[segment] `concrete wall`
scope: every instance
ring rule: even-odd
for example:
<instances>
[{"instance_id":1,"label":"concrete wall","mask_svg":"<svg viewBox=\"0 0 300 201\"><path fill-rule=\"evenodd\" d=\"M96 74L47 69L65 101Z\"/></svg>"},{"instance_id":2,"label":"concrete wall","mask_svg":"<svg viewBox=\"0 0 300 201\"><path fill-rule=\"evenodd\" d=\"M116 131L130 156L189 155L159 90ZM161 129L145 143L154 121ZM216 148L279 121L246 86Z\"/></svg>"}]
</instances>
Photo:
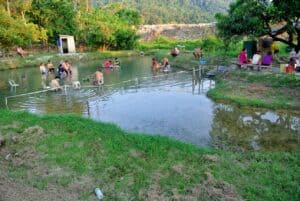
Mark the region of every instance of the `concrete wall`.
<instances>
[{"instance_id":1,"label":"concrete wall","mask_svg":"<svg viewBox=\"0 0 300 201\"><path fill-rule=\"evenodd\" d=\"M203 23L201 24L172 24L150 25L143 25L139 28L138 33L141 37L142 42L143 41L150 41L160 36L176 39L182 40L189 39L195 39L205 37L216 33L216 28L215 23Z\"/></svg>"}]
</instances>

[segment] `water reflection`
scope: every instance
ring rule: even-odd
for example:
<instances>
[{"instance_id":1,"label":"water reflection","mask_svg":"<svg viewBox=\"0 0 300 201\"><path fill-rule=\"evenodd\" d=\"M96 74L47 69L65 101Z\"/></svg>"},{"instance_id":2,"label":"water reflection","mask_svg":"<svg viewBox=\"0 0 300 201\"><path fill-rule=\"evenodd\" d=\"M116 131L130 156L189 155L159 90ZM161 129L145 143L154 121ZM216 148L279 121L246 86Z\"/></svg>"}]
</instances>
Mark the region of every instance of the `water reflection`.
<instances>
[{"instance_id":1,"label":"water reflection","mask_svg":"<svg viewBox=\"0 0 300 201\"><path fill-rule=\"evenodd\" d=\"M225 149L243 149L266 150L282 150L299 149L300 135L300 116L296 114L283 113L260 109L243 109L229 105L217 104L214 109L214 116L212 122L212 129L210 133L215 146Z\"/></svg>"}]
</instances>

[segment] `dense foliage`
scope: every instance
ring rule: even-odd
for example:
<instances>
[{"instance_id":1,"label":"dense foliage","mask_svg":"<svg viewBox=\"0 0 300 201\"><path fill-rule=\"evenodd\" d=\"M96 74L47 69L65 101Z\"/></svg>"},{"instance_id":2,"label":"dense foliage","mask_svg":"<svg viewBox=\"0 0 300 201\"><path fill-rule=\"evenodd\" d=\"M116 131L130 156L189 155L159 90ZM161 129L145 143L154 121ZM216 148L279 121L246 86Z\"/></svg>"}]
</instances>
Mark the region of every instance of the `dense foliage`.
<instances>
[{"instance_id":1,"label":"dense foliage","mask_svg":"<svg viewBox=\"0 0 300 201\"><path fill-rule=\"evenodd\" d=\"M131 49L135 46L137 37L136 32L138 26L143 23L149 24L168 23L197 23L210 21L214 21L213 14L217 12L224 12L231 0L153 0L151 1L145 0L65 0L61 1L57 0L0 0L0 46L7 48L17 46L27 46L37 42L44 45L49 44L56 44L57 39L59 34L68 35L74 35L76 40L80 45L104 49Z\"/></svg>"},{"instance_id":2,"label":"dense foliage","mask_svg":"<svg viewBox=\"0 0 300 201\"><path fill-rule=\"evenodd\" d=\"M94 0L94 5L102 7L110 3L122 2L123 3L138 10L144 18L146 24L151 24L174 23L196 23L211 22L215 21L214 14L218 12L225 12L229 4L233 0L150 0Z\"/></svg>"},{"instance_id":3,"label":"dense foliage","mask_svg":"<svg viewBox=\"0 0 300 201\"><path fill-rule=\"evenodd\" d=\"M28 12L29 20L35 24L47 30L47 34L50 42L54 43L57 39L58 34L74 34L76 30L76 11L73 5L72 0L59 1L55 0L39 1L41 0L32 0L31 8Z\"/></svg>"},{"instance_id":4,"label":"dense foliage","mask_svg":"<svg viewBox=\"0 0 300 201\"><path fill-rule=\"evenodd\" d=\"M2 48L6 48L14 44L19 45L27 45L33 43L31 42L45 41L47 40L47 36L45 30L32 23L26 23L26 21L22 17L21 13L18 12L18 9L22 6L16 7L15 13L15 17L11 17L12 12L7 12L4 7L1 1L0 2L0 47Z\"/></svg>"},{"instance_id":5,"label":"dense foliage","mask_svg":"<svg viewBox=\"0 0 300 201\"><path fill-rule=\"evenodd\" d=\"M54 0L18 0L14 1L10 0L0 0L0 47L7 48L15 46L27 46L40 41L44 46L47 42L55 45L59 34L68 35L74 35L76 40L82 45L88 46L93 48L114 49L130 49L134 47L137 39L136 31L136 27L142 23L142 18L138 12L121 4L110 4L101 8L93 7L90 1L82 0L66 0L62 1Z\"/></svg>"},{"instance_id":6,"label":"dense foliage","mask_svg":"<svg viewBox=\"0 0 300 201\"><path fill-rule=\"evenodd\" d=\"M134 25L138 25L141 19L137 12L132 10L128 10L123 8L118 5L114 5L103 9L95 8L91 12L83 13L81 17L81 22L78 34L78 38L81 43L87 43L88 46L101 47L105 49L109 48L112 49L130 49L134 47L137 37L135 33Z\"/></svg>"},{"instance_id":7,"label":"dense foliage","mask_svg":"<svg viewBox=\"0 0 300 201\"><path fill-rule=\"evenodd\" d=\"M300 51L300 1L296 0L285 1L277 0L270 1L268 0L237 0L236 2L231 4L228 14L217 14L216 17L218 22L217 27L219 31L219 35L225 39L230 39L233 37L253 36L255 37L268 35L275 41L280 41Z\"/></svg>"}]
</instances>

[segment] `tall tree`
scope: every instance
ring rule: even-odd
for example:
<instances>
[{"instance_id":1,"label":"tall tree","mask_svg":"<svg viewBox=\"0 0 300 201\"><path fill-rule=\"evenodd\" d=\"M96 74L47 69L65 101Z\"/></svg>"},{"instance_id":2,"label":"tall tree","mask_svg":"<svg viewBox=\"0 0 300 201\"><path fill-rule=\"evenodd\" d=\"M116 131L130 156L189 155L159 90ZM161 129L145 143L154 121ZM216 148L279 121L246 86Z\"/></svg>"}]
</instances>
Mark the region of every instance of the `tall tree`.
<instances>
[{"instance_id":1,"label":"tall tree","mask_svg":"<svg viewBox=\"0 0 300 201\"><path fill-rule=\"evenodd\" d=\"M79 10L83 11L88 12L92 9L92 0L73 0L73 1L75 5L78 9Z\"/></svg>"},{"instance_id":2,"label":"tall tree","mask_svg":"<svg viewBox=\"0 0 300 201\"><path fill-rule=\"evenodd\" d=\"M228 14L216 14L218 32L220 36L227 40L233 37L249 36L256 37L267 35L273 38L274 41L280 41L294 48L298 51L300 50L300 0L294 0L284 1L278 0L237 0L236 2L231 4Z\"/></svg>"},{"instance_id":3,"label":"tall tree","mask_svg":"<svg viewBox=\"0 0 300 201\"><path fill-rule=\"evenodd\" d=\"M15 18L11 17L7 10L3 7L5 6L0 5L0 46L6 48L16 45L29 45L33 43L34 42L42 41L46 41L47 37L44 29L41 29L36 25L32 23L26 23L20 18Z\"/></svg>"},{"instance_id":4,"label":"tall tree","mask_svg":"<svg viewBox=\"0 0 300 201\"><path fill-rule=\"evenodd\" d=\"M4 6L5 7L8 14L10 16L15 18L22 17L22 18L25 22L25 12L30 9L32 0L0 0L0 4Z\"/></svg>"},{"instance_id":5,"label":"tall tree","mask_svg":"<svg viewBox=\"0 0 300 201\"><path fill-rule=\"evenodd\" d=\"M136 11L132 10L128 10L124 8L119 4L112 4L101 8L96 8L87 13L83 13L80 20L82 25L79 30L78 35L78 39L80 43L84 43L91 47L106 49L131 49L135 44L137 37L135 31L135 27L139 23L141 18Z\"/></svg>"},{"instance_id":6,"label":"tall tree","mask_svg":"<svg viewBox=\"0 0 300 201\"><path fill-rule=\"evenodd\" d=\"M22 18L24 22L26 22L25 15L26 12L31 8L31 4L32 0L11 0L10 4L10 8L11 16L15 18Z\"/></svg>"},{"instance_id":7,"label":"tall tree","mask_svg":"<svg viewBox=\"0 0 300 201\"><path fill-rule=\"evenodd\" d=\"M40 27L47 29L47 33L50 42L55 42L59 34L74 34L76 30L76 10L72 0L65 0L61 1L55 0L33 0L31 8L28 14L32 22L36 24Z\"/></svg>"}]
</instances>

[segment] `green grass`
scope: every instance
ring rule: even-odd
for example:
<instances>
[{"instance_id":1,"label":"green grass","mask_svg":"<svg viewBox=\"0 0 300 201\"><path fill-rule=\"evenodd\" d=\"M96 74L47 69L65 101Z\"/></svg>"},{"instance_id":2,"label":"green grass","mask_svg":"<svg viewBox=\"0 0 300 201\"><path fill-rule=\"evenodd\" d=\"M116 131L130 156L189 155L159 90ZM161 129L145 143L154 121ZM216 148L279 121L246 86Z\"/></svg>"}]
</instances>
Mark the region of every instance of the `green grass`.
<instances>
[{"instance_id":1,"label":"green grass","mask_svg":"<svg viewBox=\"0 0 300 201\"><path fill-rule=\"evenodd\" d=\"M167 50L169 51L176 46L183 46L186 48L182 49L182 52L186 52L191 53L193 52L195 48L201 47L203 49L204 53L204 54L207 58L212 57L221 57L219 56L226 58L236 57L236 55L238 55L240 49L241 43L231 43L228 47L227 51L225 52L224 44L223 43L220 39L215 36L211 36L206 38L201 39L187 40L179 40L162 37L158 37L158 38L152 41L143 42L139 42L137 48L136 46L136 50L143 51L148 54L151 53L156 50Z\"/></svg>"},{"instance_id":2,"label":"green grass","mask_svg":"<svg viewBox=\"0 0 300 201\"><path fill-rule=\"evenodd\" d=\"M12 162L2 161L0 170L3 174L17 181L22 181L39 189L45 189L50 185L55 185L62 189L73 185L79 180L88 181L80 186L79 196L84 200L93 199L92 189L97 186L101 187L107 200L145 200L150 193L165 199L174 199L179 197L183 200L190 196L195 200L219 200L213 189L229 188L227 183L231 184L241 197L246 200L299 200L300 162L299 150L287 152L250 152L241 153L226 151L205 149L160 136L152 136L136 133L128 133L122 130L115 125L96 122L89 119L71 115L50 115L40 116L24 113L0 110L0 133L7 141L4 148L19 154L20 158L25 158L20 165L13 161L19 157L13 158ZM36 155L27 156L28 150L36 150ZM19 139L14 143L9 140L14 136ZM217 160L206 159L208 155L216 158ZM196 190L200 191L198 195L192 194ZM212 173L212 178L206 176Z\"/></svg>"},{"instance_id":3,"label":"green grass","mask_svg":"<svg viewBox=\"0 0 300 201\"><path fill-rule=\"evenodd\" d=\"M215 100L220 101L232 102L242 106L248 106L261 107L275 109L300 109L299 96L300 79L295 76L296 75L284 74L258 73L240 71L239 70L230 72L225 76L217 77L217 82L216 87L208 92L208 96ZM257 90L251 93L251 86L256 85L263 88L263 90Z\"/></svg>"}]
</instances>

